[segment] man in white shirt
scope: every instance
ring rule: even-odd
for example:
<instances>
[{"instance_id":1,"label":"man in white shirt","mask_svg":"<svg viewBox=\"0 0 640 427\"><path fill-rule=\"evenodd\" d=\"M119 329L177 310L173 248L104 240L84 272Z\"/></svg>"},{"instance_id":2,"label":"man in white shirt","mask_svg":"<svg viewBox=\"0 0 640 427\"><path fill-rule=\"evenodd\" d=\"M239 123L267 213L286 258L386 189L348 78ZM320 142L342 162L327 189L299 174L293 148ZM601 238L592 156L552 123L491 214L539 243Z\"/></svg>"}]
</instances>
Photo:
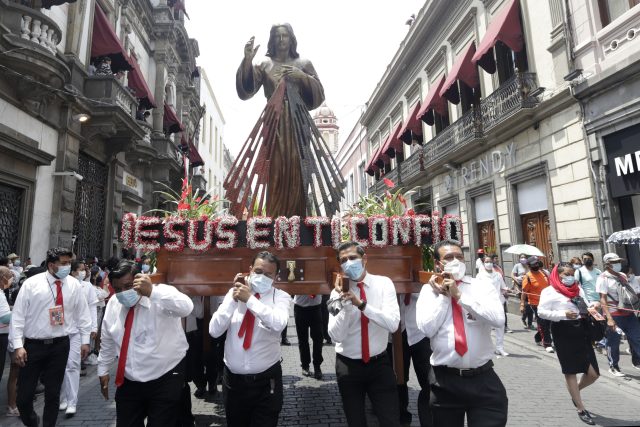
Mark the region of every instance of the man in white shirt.
<instances>
[{"instance_id":1,"label":"man in white shirt","mask_svg":"<svg viewBox=\"0 0 640 427\"><path fill-rule=\"evenodd\" d=\"M465 274L464 255L458 241L444 240L434 246L434 256L437 269L442 272L442 276L433 276L428 284L423 286L418 300L416 320L418 327L430 340L433 352L431 356L432 374L430 378L431 390L431 408L434 426L462 427L466 416L469 425L494 427L506 425L508 404L505 388L492 367L494 351L491 335L491 328L504 328L504 313L497 291L489 280L473 279Z\"/></svg>"},{"instance_id":2,"label":"man in white shirt","mask_svg":"<svg viewBox=\"0 0 640 427\"><path fill-rule=\"evenodd\" d=\"M210 335L216 338L227 332L224 351L223 395L227 424L231 426L276 426L283 403L283 392L280 339L282 330L287 326L291 297L285 292L273 287L273 283L280 269L280 262L276 256L264 250L256 255L250 268L250 275L237 274L234 283L210 321L209 329Z\"/></svg>"},{"instance_id":3,"label":"man in white shirt","mask_svg":"<svg viewBox=\"0 0 640 427\"><path fill-rule=\"evenodd\" d=\"M70 348L69 336L76 332L80 333L80 358L88 356L91 327L89 308L79 283L76 279L70 277L72 252L64 248L55 248L48 251L46 261L48 271L31 277L24 282L16 299L12 314L9 338L15 351L14 356L16 363L21 367L17 384L17 406L23 423L28 426L38 426L39 418L33 410L33 401L35 389L40 378L45 388L45 404L43 414L43 426L54 426L58 415L61 385L63 381Z\"/></svg>"},{"instance_id":4,"label":"man in white shirt","mask_svg":"<svg viewBox=\"0 0 640 427\"><path fill-rule=\"evenodd\" d=\"M480 273L482 270L485 256L485 252L484 249L478 249L476 255L476 259L475 264L476 274Z\"/></svg>"},{"instance_id":5,"label":"man in white shirt","mask_svg":"<svg viewBox=\"0 0 640 427\"><path fill-rule=\"evenodd\" d=\"M322 321L322 315L320 306L322 301L322 295L296 295L294 298L294 315L303 376L311 377L309 368L311 361L311 357L309 345L309 337L310 335L313 343L313 361L314 371L313 376L318 380L322 380L323 376L321 369L321 365L323 361L322 350L323 344Z\"/></svg>"},{"instance_id":6,"label":"man in white shirt","mask_svg":"<svg viewBox=\"0 0 640 427\"><path fill-rule=\"evenodd\" d=\"M350 427L366 425L365 406L365 395L369 396L378 419L381 426L399 426L399 406L395 375L389 358L386 351L389 333L393 333L398 329L400 317L394 284L388 277L369 274L366 270L366 257L364 249L355 242L345 242L338 247L337 256L345 276L344 281L348 278L349 289L339 282L331 294L330 301L341 299L343 303L339 312L330 312L328 331L335 344L337 381L347 422Z\"/></svg>"},{"instance_id":7,"label":"man in white shirt","mask_svg":"<svg viewBox=\"0 0 640 427\"><path fill-rule=\"evenodd\" d=\"M188 346L180 318L187 316L194 309L191 299L173 287L163 284L153 285L148 275L140 274L137 265L133 261L121 260L109 273L109 280L115 292L115 298L110 298L103 319L101 343L97 369L103 396L108 399L109 370L113 361L118 358L115 382L117 388L115 394L117 425L142 426L146 417L148 426L160 425L175 426L182 411L182 401L185 382L185 365L184 360Z\"/></svg>"}]
</instances>

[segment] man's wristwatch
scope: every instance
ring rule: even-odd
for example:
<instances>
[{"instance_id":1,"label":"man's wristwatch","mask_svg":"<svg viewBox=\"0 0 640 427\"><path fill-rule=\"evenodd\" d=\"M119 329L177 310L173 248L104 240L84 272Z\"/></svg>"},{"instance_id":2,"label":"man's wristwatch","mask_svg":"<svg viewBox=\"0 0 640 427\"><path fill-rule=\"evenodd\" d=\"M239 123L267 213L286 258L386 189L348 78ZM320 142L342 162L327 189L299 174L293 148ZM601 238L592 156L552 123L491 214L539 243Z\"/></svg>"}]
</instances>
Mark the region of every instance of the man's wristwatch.
<instances>
[{"instance_id":1,"label":"man's wristwatch","mask_svg":"<svg viewBox=\"0 0 640 427\"><path fill-rule=\"evenodd\" d=\"M359 306L358 304L358 309L362 311L364 310L367 304L367 302L366 301L362 301L360 304Z\"/></svg>"}]
</instances>

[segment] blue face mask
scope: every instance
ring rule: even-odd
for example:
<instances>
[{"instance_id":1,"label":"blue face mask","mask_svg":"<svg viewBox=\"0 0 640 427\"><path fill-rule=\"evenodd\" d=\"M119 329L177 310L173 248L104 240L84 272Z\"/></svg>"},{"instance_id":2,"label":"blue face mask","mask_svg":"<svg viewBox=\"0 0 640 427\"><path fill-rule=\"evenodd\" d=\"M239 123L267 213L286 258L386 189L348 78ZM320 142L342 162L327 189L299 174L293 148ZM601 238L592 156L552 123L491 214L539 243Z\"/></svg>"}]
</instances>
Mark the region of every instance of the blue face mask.
<instances>
[{"instance_id":1,"label":"blue face mask","mask_svg":"<svg viewBox=\"0 0 640 427\"><path fill-rule=\"evenodd\" d=\"M364 267L361 259L357 259L353 260L348 260L341 265L343 272L352 280L358 280L362 275L364 271Z\"/></svg>"},{"instance_id":2,"label":"blue face mask","mask_svg":"<svg viewBox=\"0 0 640 427\"><path fill-rule=\"evenodd\" d=\"M263 274L251 273L250 278L251 287L255 293L263 294L267 292L271 288L273 284L273 279L268 277Z\"/></svg>"},{"instance_id":3,"label":"blue face mask","mask_svg":"<svg viewBox=\"0 0 640 427\"><path fill-rule=\"evenodd\" d=\"M141 268L142 273L148 273L150 269L150 265L147 264L143 264Z\"/></svg>"},{"instance_id":4,"label":"blue face mask","mask_svg":"<svg viewBox=\"0 0 640 427\"><path fill-rule=\"evenodd\" d=\"M71 266L70 265L66 265L64 266L59 266L57 271L55 275L58 279L62 280L65 278L70 274L71 270Z\"/></svg>"},{"instance_id":5,"label":"blue face mask","mask_svg":"<svg viewBox=\"0 0 640 427\"><path fill-rule=\"evenodd\" d=\"M119 302L124 306L130 308L136 305L141 297L134 289L130 289L122 292L116 293L116 296Z\"/></svg>"},{"instance_id":6,"label":"blue face mask","mask_svg":"<svg viewBox=\"0 0 640 427\"><path fill-rule=\"evenodd\" d=\"M16 260L13 262L13 266L18 267L22 266L21 265L21 261L20 260Z\"/></svg>"}]
</instances>

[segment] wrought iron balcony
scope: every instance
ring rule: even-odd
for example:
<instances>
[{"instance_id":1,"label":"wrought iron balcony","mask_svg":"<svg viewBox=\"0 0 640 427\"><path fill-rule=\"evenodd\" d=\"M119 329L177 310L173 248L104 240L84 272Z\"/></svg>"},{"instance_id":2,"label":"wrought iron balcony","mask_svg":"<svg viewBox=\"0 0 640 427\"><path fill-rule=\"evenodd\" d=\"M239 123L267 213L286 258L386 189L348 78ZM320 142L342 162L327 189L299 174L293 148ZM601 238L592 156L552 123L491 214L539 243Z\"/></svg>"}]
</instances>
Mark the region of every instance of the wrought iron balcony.
<instances>
[{"instance_id":1,"label":"wrought iron balcony","mask_svg":"<svg viewBox=\"0 0 640 427\"><path fill-rule=\"evenodd\" d=\"M62 38L62 32L56 23L50 18L43 14L39 11L14 0L0 0L0 32L4 32L4 38L17 47L41 50L49 55L55 56L58 45Z\"/></svg>"},{"instance_id":2,"label":"wrought iron balcony","mask_svg":"<svg viewBox=\"0 0 640 427\"><path fill-rule=\"evenodd\" d=\"M487 132L523 109L532 108L536 106L539 102L537 98L530 95L538 86L535 73L523 72L516 72L515 75L504 83L490 95L481 100L480 107L482 124L485 132Z\"/></svg>"},{"instance_id":3,"label":"wrought iron balcony","mask_svg":"<svg viewBox=\"0 0 640 427\"><path fill-rule=\"evenodd\" d=\"M394 182L396 185L399 184L398 169L397 167L381 177L381 179L370 187L368 193L373 194L379 195L383 193L387 188L382 178L386 178Z\"/></svg>"}]
</instances>

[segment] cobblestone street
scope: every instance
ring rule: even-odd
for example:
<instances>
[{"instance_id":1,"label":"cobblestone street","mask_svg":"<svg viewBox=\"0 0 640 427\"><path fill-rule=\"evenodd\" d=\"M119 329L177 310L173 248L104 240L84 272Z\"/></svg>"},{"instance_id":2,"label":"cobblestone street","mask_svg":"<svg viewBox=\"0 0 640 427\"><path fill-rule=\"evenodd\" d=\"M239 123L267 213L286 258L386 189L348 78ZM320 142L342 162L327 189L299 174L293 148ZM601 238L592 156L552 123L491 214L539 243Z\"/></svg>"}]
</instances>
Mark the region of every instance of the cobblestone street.
<instances>
[{"instance_id":1,"label":"cobblestone street","mask_svg":"<svg viewBox=\"0 0 640 427\"><path fill-rule=\"evenodd\" d=\"M533 333L522 330L516 316L510 315L509 322L515 333L505 335L506 349L512 355L496 360L496 369L507 389L509 400L509 426L584 426L577 417L564 383L555 354L549 354L533 344ZM289 347L283 347L283 365L285 388L285 397L280 426L344 426L345 422L336 383L333 363L335 359L333 346L324 346L324 381L319 381L301 376L294 326L292 316L288 329L288 336L293 345ZM607 362L605 356L597 355L602 377L583 393L585 403L599 426L640 426L640 371L632 369L629 355L622 355L621 369L629 375L627 379L614 378L607 371ZM106 403L100 393L94 367L89 367L87 376L82 378L77 416L66 420L62 412L58 420L58 426L115 426L115 404L113 400L114 386L110 386L111 400ZM191 399L198 426L226 426L219 393L217 398L209 400ZM416 402L419 387L412 371L410 385L410 410L414 418L412 426L418 426ZM22 426L18 419L4 417L4 408L0 417L0 427ZM0 389L0 400L6 408L6 380L8 373L7 365ZM39 396L36 403L36 410L41 414L43 398ZM370 425L377 425L370 410ZM622 342L622 350L626 349L626 342Z\"/></svg>"}]
</instances>

